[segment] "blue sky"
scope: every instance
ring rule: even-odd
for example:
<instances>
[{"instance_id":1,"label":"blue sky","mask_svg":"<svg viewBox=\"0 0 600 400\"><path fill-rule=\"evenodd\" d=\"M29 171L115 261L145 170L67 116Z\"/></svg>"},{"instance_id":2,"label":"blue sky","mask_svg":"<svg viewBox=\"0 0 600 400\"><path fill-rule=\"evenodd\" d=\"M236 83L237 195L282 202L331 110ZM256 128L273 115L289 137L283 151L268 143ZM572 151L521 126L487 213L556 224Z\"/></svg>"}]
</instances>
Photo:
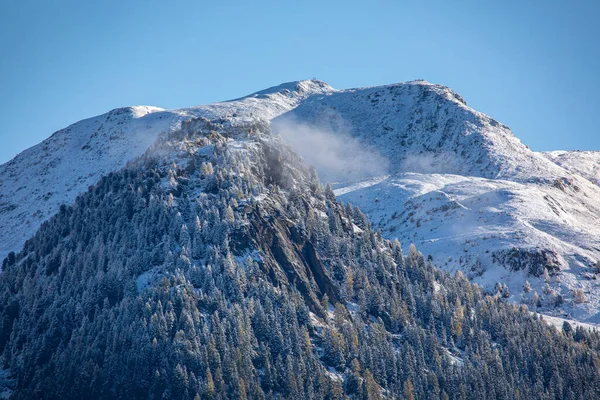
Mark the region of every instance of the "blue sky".
<instances>
[{"instance_id":1,"label":"blue sky","mask_svg":"<svg viewBox=\"0 0 600 400\"><path fill-rule=\"evenodd\" d=\"M378 85L422 78L449 86L462 95L471 106L507 124L521 140L535 150L566 149L600 149L600 134L596 117L600 108L600 46L599 1L509 1L444 0L404 1L229 1L225 2L132 0L128 1L0 0L0 163L69 124L120 106L143 104L172 109L234 98L283 82L316 77L337 88Z\"/></svg>"}]
</instances>

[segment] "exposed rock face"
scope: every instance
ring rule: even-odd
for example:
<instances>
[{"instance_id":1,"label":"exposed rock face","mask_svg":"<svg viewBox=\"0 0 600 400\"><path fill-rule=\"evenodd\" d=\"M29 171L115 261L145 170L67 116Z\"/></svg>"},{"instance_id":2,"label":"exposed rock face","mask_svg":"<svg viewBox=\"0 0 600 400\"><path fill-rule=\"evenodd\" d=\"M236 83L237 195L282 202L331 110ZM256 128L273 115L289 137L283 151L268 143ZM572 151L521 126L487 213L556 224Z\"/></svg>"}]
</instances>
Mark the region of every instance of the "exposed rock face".
<instances>
[{"instance_id":1,"label":"exposed rock face","mask_svg":"<svg viewBox=\"0 0 600 400\"><path fill-rule=\"evenodd\" d=\"M543 249L520 249L514 248L514 249L496 252L492 255L494 262L500 265L507 266L512 272L524 271L531 276L536 277L542 277L545 269L550 274L555 274L560 271L559 267L561 263L559 259L559 255L555 252Z\"/></svg>"},{"instance_id":2,"label":"exposed rock face","mask_svg":"<svg viewBox=\"0 0 600 400\"><path fill-rule=\"evenodd\" d=\"M311 241L286 221L275 217L261 215L261 211L256 211L252 219L253 235L255 244L264 256L262 266L271 278L276 286L293 284L304 297L311 310L318 315L323 316L322 309L318 304L325 294L334 305L341 301L338 288L334 284L330 275L321 260L317 251Z\"/></svg>"}]
</instances>

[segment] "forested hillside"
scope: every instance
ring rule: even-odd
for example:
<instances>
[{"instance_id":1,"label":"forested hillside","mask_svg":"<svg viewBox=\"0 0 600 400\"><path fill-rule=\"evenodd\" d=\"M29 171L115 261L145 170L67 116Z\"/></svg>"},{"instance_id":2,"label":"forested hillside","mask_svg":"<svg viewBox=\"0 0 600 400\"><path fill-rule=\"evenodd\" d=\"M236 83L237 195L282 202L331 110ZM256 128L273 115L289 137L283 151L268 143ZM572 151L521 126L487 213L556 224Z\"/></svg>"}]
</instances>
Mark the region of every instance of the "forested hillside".
<instances>
[{"instance_id":1,"label":"forested hillside","mask_svg":"<svg viewBox=\"0 0 600 400\"><path fill-rule=\"evenodd\" d=\"M18 254L7 257L0 278L0 343L5 385L15 399L47 398L226 399L263 398L330 399L346 398L449 399L588 399L600 397L599 335L565 325L561 332L532 316L525 306L506 305L501 295L488 296L458 273L453 277L435 268L413 247L404 255L399 242L384 240L357 208L337 202L330 187L322 187L315 172L304 165L293 151L269 133L268 123L258 121L235 127L200 118L191 120L119 172L110 174L45 223Z\"/></svg>"}]
</instances>

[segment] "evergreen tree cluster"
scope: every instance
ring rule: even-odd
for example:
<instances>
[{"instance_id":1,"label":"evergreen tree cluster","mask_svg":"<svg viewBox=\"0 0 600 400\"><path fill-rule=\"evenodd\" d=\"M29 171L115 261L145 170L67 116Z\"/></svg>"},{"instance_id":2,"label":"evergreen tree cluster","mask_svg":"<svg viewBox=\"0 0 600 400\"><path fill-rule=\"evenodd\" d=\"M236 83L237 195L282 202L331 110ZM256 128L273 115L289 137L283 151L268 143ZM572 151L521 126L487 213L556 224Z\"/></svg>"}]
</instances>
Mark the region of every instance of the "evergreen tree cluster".
<instances>
[{"instance_id":1,"label":"evergreen tree cluster","mask_svg":"<svg viewBox=\"0 0 600 400\"><path fill-rule=\"evenodd\" d=\"M600 397L600 339L597 334L567 325L561 332L538 319L524 307L506 304L501 296L489 296L459 274L453 277L433 267L412 244L405 255L398 241L385 241L357 208L337 203L331 187L321 187L317 175L260 123L234 129L205 122L187 125L120 172L110 174L41 227L20 253L6 258L0 278L0 351L3 368L10 374L14 399L48 398L209 399L283 398L298 399L485 399L579 399Z\"/></svg>"}]
</instances>

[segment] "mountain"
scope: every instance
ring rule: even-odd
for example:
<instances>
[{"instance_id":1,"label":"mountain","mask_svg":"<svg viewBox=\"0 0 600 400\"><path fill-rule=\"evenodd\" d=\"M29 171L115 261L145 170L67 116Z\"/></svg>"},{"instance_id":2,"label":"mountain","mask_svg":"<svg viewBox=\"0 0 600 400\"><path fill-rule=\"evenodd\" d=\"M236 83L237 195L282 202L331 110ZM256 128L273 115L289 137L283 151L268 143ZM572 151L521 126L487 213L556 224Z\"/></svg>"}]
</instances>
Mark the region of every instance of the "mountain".
<instances>
[{"instance_id":1,"label":"mountain","mask_svg":"<svg viewBox=\"0 0 600 400\"><path fill-rule=\"evenodd\" d=\"M233 128L257 120L267 121L308 163L315 166L323 182L331 182L339 200L358 206L387 239L399 238L406 252L412 242L439 267L451 272L461 270L473 281L494 293L499 283L506 284L510 301L527 304L547 314L600 324L597 267L600 254L600 190L598 186L599 152L533 152L521 143L506 126L468 107L464 99L447 87L416 81L379 87L337 90L320 81L299 81L273 87L236 100L177 110L164 110L154 107L132 107L119 109L73 124L0 166L0 248L0 257L19 250L28 238L63 205L73 204L75 197L110 172L117 171L146 151L156 140L180 129L185 122L201 118Z\"/></svg>"},{"instance_id":2,"label":"mountain","mask_svg":"<svg viewBox=\"0 0 600 400\"><path fill-rule=\"evenodd\" d=\"M322 187L317 174L280 137L271 133L269 120L245 114L246 106L268 102L290 104L303 95L307 83L298 83L293 93L286 87L233 102L191 111L171 130L159 136L151 147L117 171L108 174L44 222L18 253L7 258L0 279L0 383L12 398L108 399L289 398L326 399L437 398L441 399L594 398L600 396L600 335L564 322L559 331L522 306L511 305L501 296L490 296L458 272L453 277L432 266L413 244L404 252L400 243L382 238L359 209L339 203L330 187ZM234 111L230 116L208 117L220 107ZM304 98L324 97L315 81L315 93ZM285 108L276 106L270 116Z\"/></svg>"},{"instance_id":3,"label":"mountain","mask_svg":"<svg viewBox=\"0 0 600 400\"><path fill-rule=\"evenodd\" d=\"M18 155L10 161L0 166L0 224L3 228L0 232L0 258L4 258L9 252L19 250L28 238L34 234L41 224L57 212L61 204L72 204L77 196L105 175L123 168L128 162L143 154L161 134L167 134L180 126L182 121L198 117L236 121L258 117L269 119L291 109L302 99L314 93L319 93L329 90L327 85L320 82L305 81L281 85L238 100L178 110L165 110L155 107L139 106L116 109L105 114L78 122L55 133L49 138Z\"/></svg>"},{"instance_id":4,"label":"mountain","mask_svg":"<svg viewBox=\"0 0 600 400\"><path fill-rule=\"evenodd\" d=\"M594 323L600 323L600 300L597 276L600 254L600 191L597 182L598 152L537 153L530 150L515 137L508 127L469 107L461 96L446 87L422 81L415 81L379 87L335 91L318 98L309 98L294 109L273 121L274 129L286 138L309 164L314 164L325 181L331 182L339 199L359 207L388 239L398 238L406 246L412 242L441 268L450 271L462 270L472 280L494 292L498 282L506 284L511 301L531 305L535 291L542 299L533 306L541 310ZM314 150L319 142L330 142L338 139L337 145L327 148L326 155ZM532 291L523 292L527 280Z\"/></svg>"}]
</instances>

